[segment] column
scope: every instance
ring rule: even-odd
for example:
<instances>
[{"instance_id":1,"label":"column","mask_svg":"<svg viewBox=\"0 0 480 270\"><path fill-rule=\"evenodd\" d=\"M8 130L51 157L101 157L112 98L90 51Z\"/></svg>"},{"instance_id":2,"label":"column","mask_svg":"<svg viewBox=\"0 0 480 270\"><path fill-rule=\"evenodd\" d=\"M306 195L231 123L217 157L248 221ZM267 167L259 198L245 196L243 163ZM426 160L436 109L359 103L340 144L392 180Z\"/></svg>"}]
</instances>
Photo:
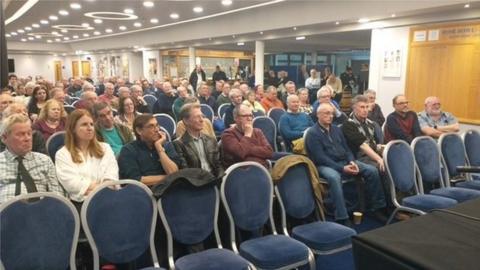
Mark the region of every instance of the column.
<instances>
[{"instance_id":1,"label":"column","mask_svg":"<svg viewBox=\"0 0 480 270\"><path fill-rule=\"evenodd\" d=\"M196 64L195 47L188 47L189 63L189 69L187 73L188 74L194 70L196 65Z\"/></svg>"},{"instance_id":2,"label":"column","mask_svg":"<svg viewBox=\"0 0 480 270\"><path fill-rule=\"evenodd\" d=\"M264 83L264 41L255 41L255 85Z\"/></svg>"},{"instance_id":3,"label":"column","mask_svg":"<svg viewBox=\"0 0 480 270\"><path fill-rule=\"evenodd\" d=\"M311 63L312 65L316 65L317 63L317 52L315 51L311 53Z\"/></svg>"}]
</instances>

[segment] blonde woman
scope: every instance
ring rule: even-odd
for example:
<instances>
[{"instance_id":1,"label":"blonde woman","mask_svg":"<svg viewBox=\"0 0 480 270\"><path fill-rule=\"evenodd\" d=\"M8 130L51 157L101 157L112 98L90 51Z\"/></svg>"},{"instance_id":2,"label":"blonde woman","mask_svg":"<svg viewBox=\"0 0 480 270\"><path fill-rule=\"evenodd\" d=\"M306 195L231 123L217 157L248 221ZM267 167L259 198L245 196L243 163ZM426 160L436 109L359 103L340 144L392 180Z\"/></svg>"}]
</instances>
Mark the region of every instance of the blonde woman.
<instances>
[{"instance_id":1,"label":"blonde woman","mask_svg":"<svg viewBox=\"0 0 480 270\"><path fill-rule=\"evenodd\" d=\"M36 130L41 133L46 142L50 136L54 133L59 131L63 131L65 129L66 117L66 113L63 106L58 101L54 99L48 100L40 111L38 118L32 127L35 131Z\"/></svg>"}]
</instances>

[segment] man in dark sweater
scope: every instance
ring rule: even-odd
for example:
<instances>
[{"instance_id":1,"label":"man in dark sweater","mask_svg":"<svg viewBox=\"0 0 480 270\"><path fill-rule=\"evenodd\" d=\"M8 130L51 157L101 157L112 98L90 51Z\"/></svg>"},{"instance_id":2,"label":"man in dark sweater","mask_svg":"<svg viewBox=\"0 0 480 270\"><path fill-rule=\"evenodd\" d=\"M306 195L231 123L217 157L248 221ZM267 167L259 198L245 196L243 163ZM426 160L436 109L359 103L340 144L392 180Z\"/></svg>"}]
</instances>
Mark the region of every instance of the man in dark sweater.
<instances>
[{"instance_id":1,"label":"man in dark sweater","mask_svg":"<svg viewBox=\"0 0 480 270\"><path fill-rule=\"evenodd\" d=\"M154 105L152 110L154 114L160 113L164 113L168 114L173 117L174 117L172 109L172 106L174 102L177 97L170 83L168 82L164 82L163 84L163 88L161 92L157 93L157 100L155 104Z\"/></svg>"},{"instance_id":2,"label":"man in dark sweater","mask_svg":"<svg viewBox=\"0 0 480 270\"><path fill-rule=\"evenodd\" d=\"M320 176L325 179L329 184L329 192L335 207L335 220L342 224L351 225L348 215L344 199L341 180L347 178L358 175L364 178L367 195L366 198L370 209L376 216L380 216L379 210L385 207L385 198L381 186L379 172L375 167L362 162L355 159L347 144L344 136L340 128L332 124L334 111L334 107L329 103L321 103L318 108L317 113L318 122L308 130L305 142L307 153L309 157L317 167Z\"/></svg>"},{"instance_id":3,"label":"man in dark sweater","mask_svg":"<svg viewBox=\"0 0 480 270\"><path fill-rule=\"evenodd\" d=\"M404 95L398 95L393 98L393 104L395 111L388 115L385 126L384 130L385 136L385 144L392 140L397 140L395 139L403 140L409 143L416 137L422 135L418 119L417 114L409 109L409 103Z\"/></svg>"}]
</instances>

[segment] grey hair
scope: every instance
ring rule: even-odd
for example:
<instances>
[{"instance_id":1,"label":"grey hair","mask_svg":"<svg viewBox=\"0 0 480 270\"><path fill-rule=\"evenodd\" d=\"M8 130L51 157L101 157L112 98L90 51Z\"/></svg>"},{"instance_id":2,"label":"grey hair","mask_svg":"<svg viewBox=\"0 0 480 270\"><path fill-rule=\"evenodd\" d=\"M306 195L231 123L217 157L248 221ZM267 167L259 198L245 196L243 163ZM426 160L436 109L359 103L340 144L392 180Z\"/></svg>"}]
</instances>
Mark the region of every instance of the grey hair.
<instances>
[{"instance_id":1,"label":"grey hair","mask_svg":"<svg viewBox=\"0 0 480 270\"><path fill-rule=\"evenodd\" d=\"M376 91L372 89L368 89L364 91L364 95L366 95L371 94L376 95Z\"/></svg>"},{"instance_id":2,"label":"grey hair","mask_svg":"<svg viewBox=\"0 0 480 270\"><path fill-rule=\"evenodd\" d=\"M355 96L352 100L352 106L356 105L357 103L362 102L368 103L368 98L364 95L359 95Z\"/></svg>"},{"instance_id":3,"label":"grey hair","mask_svg":"<svg viewBox=\"0 0 480 270\"><path fill-rule=\"evenodd\" d=\"M30 119L26 115L18 113L15 113L11 115L4 119L3 118L2 124L0 127L0 136L5 136L11 133L13 125L19 123L30 123Z\"/></svg>"},{"instance_id":4,"label":"grey hair","mask_svg":"<svg viewBox=\"0 0 480 270\"><path fill-rule=\"evenodd\" d=\"M244 104L240 104L240 105L234 107L233 111L233 115L234 119L238 117L240 115L240 111L242 107L249 108L250 108L250 107Z\"/></svg>"},{"instance_id":5,"label":"grey hair","mask_svg":"<svg viewBox=\"0 0 480 270\"><path fill-rule=\"evenodd\" d=\"M329 88L325 86L321 87L317 92L317 99L319 99L320 95L323 93L329 93L327 94L331 95L331 92Z\"/></svg>"},{"instance_id":6,"label":"grey hair","mask_svg":"<svg viewBox=\"0 0 480 270\"><path fill-rule=\"evenodd\" d=\"M201 107L201 105L197 103L186 103L181 107L179 115L180 119L184 120L189 118L193 109L200 109Z\"/></svg>"}]
</instances>

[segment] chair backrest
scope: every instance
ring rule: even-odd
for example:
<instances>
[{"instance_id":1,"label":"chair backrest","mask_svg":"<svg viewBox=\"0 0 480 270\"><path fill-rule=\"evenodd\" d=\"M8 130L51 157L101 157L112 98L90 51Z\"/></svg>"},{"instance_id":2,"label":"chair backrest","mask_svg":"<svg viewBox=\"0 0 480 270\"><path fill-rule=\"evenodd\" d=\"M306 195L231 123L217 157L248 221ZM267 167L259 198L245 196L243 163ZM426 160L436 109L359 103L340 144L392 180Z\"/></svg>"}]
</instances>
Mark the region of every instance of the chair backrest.
<instances>
[{"instance_id":1,"label":"chair backrest","mask_svg":"<svg viewBox=\"0 0 480 270\"><path fill-rule=\"evenodd\" d=\"M65 110L67 114L69 114L75 110L75 107L71 105L64 105L64 110Z\"/></svg>"},{"instance_id":2,"label":"chair backrest","mask_svg":"<svg viewBox=\"0 0 480 270\"><path fill-rule=\"evenodd\" d=\"M160 130L166 133L167 137L167 142L171 142L172 140L172 139L169 133L164 127L160 126Z\"/></svg>"},{"instance_id":3,"label":"chair backrest","mask_svg":"<svg viewBox=\"0 0 480 270\"><path fill-rule=\"evenodd\" d=\"M263 133L266 138L270 144L274 152L278 152L277 147L276 138L277 140L277 130L275 122L269 117L267 116L258 116L260 117L255 117L253 120L253 127L255 128L259 128Z\"/></svg>"},{"instance_id":4,"label":"chair backrest","mask_svg":"<svg viewBox=\"0 0 480 270\"><path fill-rule=\"evenodd\" d=\"M114 117L117 116L118 116L118 110L113 108L111 108L112 113Z\"/></svg>"},{"instance_id":5,"label":"chair backrest","mask_svg":"<svg viewBox=\"0 0 480 270\"><path fill-rule=\"evenodd\" d=\"M51 159L55 162L55 155L58 150L64 146L65 142L65 131L58 131L60 132L56 132L49 137L46 142L46 146L47 152Z\"/></svg>"},{"instance_id":6,"label":"chair backrest","mask_svg":"<svg viewBox=\"0 0 480 270\"><path fill-rule=\"evenodd\" d=\"M80 99L72 101L71 105L75 107L76 108L78 102L79 104Z\"/></svg>"},{"instance_id":7,"label":"chair backrest","mask_svg":"<svg viewBox=\"0 0 480 270\"><path fill-rule=\"evenodd\" d=\"M205 104L201 104L201 110L205 117L205 118L209 119L212 124L213 122L214 116L214 112L212 108L209 105Z\"/></svg>"},{"instance_id":8,"label":"chair backrest","mask_svg":"<svg viewBox=\"0 0 480 270\"><path fill-rule=\"evenodd\" d=\"M68 98L68 100L70 104L70 105L74 105L75 102L80 100L80 99L79 97L71 96Z\"/></svg>"},{"instance_id":9,"label":"chair backrest","mask_svg":"<svg viewBox=\"0 0 480 270\"><path fill-rule=\"evenodd\" d=\"M80 223L77 211L70 201L56 194L43 192L16 196L0 205L0 269L20 269L24 270L45 269L76 269L75 260L75 255L80 227ZM37 198L35 201L27 199Z\"/></svg>"},{"instance_id":10,"label":"chair backrest","mask_svg":"<svg viewBox=\"0 0 480 270\"><path fill-rule=\"evenodd\" d=\"M219 117L223 119L224 116L227 109L231 104L229 103L225 103L221 105L220 105L217 110L217 113Z\"/></svg>"},{"instance_id":11,"label":"chair backrest","mask_svg":"<svg viewBox=\"0 0 480 270\"><path fill-rule=\"evenodd\" d=\"M255 118L256 117L261 116L265 116L265 113L262 111L261 110L257 110L257 111L252 112Z\"/></svg>"},{"instance_id":12,"label":"chair backrest","mask_svg":"<svg viewBox=\"0 0 480 270\"><path fill-rule=\"evenodd\" d=\"M254 162L241 162L233 165L228 168L222 182L221 189L221 197L230 221L230 233L232 244L232 248L237 251L235 240L235 226L241 230L252 232L254 237L259 235L259 233L265 224L270 220L270 225L274 234L276 234L272 211L272 204L273 192L272 181L269 172L261 164Z\"/></svg>"},{"instance_id":13,"label":"chair backrest","mask_svg":"<svg viewBox=\"0 0 480 270\"><path fill-rule=\"evenodd\" d=\"M447 170L447 179L450 180L450 177L454 177L459 175L456 168L458 166L464 166L468 164L466 157L465 147L461 138L458 134L452 133L447 133L441 135L438 142L440 147L441 154L445 163Z\"/></svg>"},{"instance_id":14,"label":"chair backrest","mask_svg":"<svg viewBox=\"0 0 480 270\"><path fill-rule=\"evenodd\" d=\"M143 97L150 111L152 111L153 107L157 100L157 99L154 95L146 94L148 95L144 95Z\"/></svg>"},{"instance_id":15,"label":"chair backrest","mask_svg":"<svg viewBox=\"0 0 480 270\"><path fill-rule=\"evenodd\" d=\"M197 187L186 181L171 186L164 192L158 202L158 210L167 233L168 245L168 251L170 268L174 269L173 254L173 243L172 239L184 245L193 245L205 241L214 231L218 247L220 245L220 241L216 224L218 215L219 203L219 198L218 191L214 185L209 186Z\"/></svg>"},{"instance_id":16,"label":"chair backrest","mask_svg":"<svg viewBox=\"0 0 480 270\"><path fill-rule=\"evenodd\" d=\"M480 166L480 133L476 130L467 130L463 135L463 139L467 156L469 164L472 166Z\"/></svg>"},{"instance_id":17,"label":"chair backrest","mask_svg":"<svg viewBox=\"0 0 480 270\"><path fill-rule=\"evenodd\" d=\"M162 127L166 129L170 135L171 138L173 138L175 134L176 130L176 123L174 119L169 115L164 113L160 113L152 115L156 118L158 124Z\"/></svg>"},{"instance_id":18,"label":"chair backrest","mask_svg":"<svg viewBox=\"0 0 480 270\"><path fill-rule=\"evenodd\" d=\"M99 256L112 263L123 263L130 262L140 257L149 247L154 265L158 266L158 261L155 249L154 240L154 236L157 214L156 204L149 188L140 182L132 180L122 180L120 181L114 181L104 182L91 193L84 202L81 212L82 225L89 242L92 249L94 261L94 270L99 269Z\"/></svg>"},{"instance_id":19,"label":"chair backrest","mask_svg":"<svg viewBox=\"0 0 480 270\"><path fill-rule=\"evenodd\" d=\"M273 120L277 127L280 120L281 116L287 112L284 109L280 108L273 108L268 111L267 116L268 116Z\"/></svg>"},{"instance_id":20,"label":"chair backrest","mask_svg":"<svg viewBox=\"0 0 480 270\"><path fill-rule=\"evenodd\" d=\"M383 156L385 165L388 175L394 186L391 187L392 192L392 196L395 195L395 188L403 192L415 191L415 193L420 193L416 182L415 169L415 161L412 150L409 145L405 142L401 140L393 140L388 143L385 148Z\"/></svg>"},{"instance_id":21,"label":"chair backrest","mask_svg":"<svg viewBox=\"0 0 480 270\"><path fill-rule=\"evenodd\" d=\"M422 136L420 137L416 137L412 142L411 147L412 147L418 172L419 180L420 182L424 181L430 183L440 183L441 188L445 186L442 175L441 170L441 162L440 153L438 149L438 146L435 140L428 136Z\"/></svg>"}]
</instances>

